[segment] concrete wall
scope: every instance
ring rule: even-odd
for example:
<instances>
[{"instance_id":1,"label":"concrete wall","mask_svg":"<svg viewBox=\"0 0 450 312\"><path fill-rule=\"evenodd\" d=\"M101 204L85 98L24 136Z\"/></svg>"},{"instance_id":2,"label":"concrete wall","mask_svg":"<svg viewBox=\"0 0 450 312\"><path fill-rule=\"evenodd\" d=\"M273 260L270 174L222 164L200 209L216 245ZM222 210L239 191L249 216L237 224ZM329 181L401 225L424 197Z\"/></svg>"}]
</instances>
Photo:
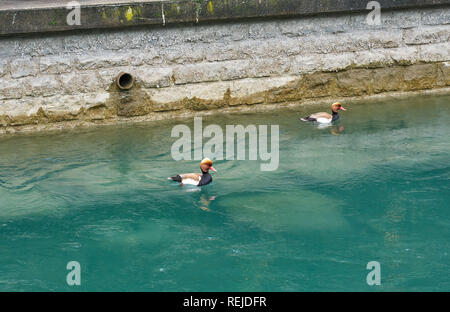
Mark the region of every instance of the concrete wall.
<instances>
[{"instance_id":1,"label":"concrete wall","mask_svg":"<svg viewBox=\"0 0 450 312\"><path fill-rule=\"evenodd\" d=\"M270 19L156 27L92 30L77 32L41 34L18 37L0 37L0 132L28 129L38 130L62 126L67 127L136 119L141 120L169 117L204 110L223 110L230 107L312 100L325 101L329 99L368 95L394 91L409 91L449 87L450 83L450 9L446 7L429 8L382 11L382 26L371 26L366 23L367 12L343 13L321 16L307 16L284 19ZM113 80L119 72L129 72L136 77L135 87L129 91L118 91Z\"/></svg>"},{"instance_id":2,"label":"concrete wall","mask_svg":"<svg viewBox=\"0 0 450 312\"><path fill-rule=\"evenodd\" d=\"M256 17L262 18L273 17L295 17L320 14L347 13L361 12L365 11L369 1L357 0L197 0L76 0L82 7L83 12L80 25L69 25L66 21L67 13L66 4L70 1L46 0L1 0L0 5L0 35L7 35L24 33L66 31L78 29L120 28L141 25L167 25L193 22L198 23L209 21L249 19ZM383 10L435 7L446 5L450 5L450 0L377 0Z\"/></svg>"}]
</instances>

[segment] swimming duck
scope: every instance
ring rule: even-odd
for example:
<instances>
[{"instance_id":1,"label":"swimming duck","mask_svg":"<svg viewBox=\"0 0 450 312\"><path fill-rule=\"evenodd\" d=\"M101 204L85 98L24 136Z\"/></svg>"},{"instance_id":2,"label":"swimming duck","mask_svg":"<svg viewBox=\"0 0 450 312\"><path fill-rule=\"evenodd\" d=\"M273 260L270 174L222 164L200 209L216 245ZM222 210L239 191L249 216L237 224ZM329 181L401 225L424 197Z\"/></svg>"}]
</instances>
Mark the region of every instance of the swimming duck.
<instances>
[{"instance_id":1,"label":"swimming duck","mask_svg":"<svg viewBox=\"0 0 450 312\"><path fill-rule=\"evenodd\" d=\"M341 110L346 111L346 110L339 101L331 105L332 114L331 114L324 112L323 112L316 113L300 119L303 121L309 121L316 122L320 124L328 124L333 122L339 119L339 116L338 111Z\"/></svg>"},{"instance_id":2,"label":"swimming duck","mask_svg":"<svg viewBox=\"0 0 450 312\"><path fill-rule=\"evenodd\" d=\"M213 162L208 158L206 158L201 161L200 166L202 173L196 173L180 174L167 179L172 180L178 182L182 185L186 184L198 186L203 186L208 184L212 182L212 178L208 171L211 170L217 172L213 166Z\"/></svg>"}]
</instances>

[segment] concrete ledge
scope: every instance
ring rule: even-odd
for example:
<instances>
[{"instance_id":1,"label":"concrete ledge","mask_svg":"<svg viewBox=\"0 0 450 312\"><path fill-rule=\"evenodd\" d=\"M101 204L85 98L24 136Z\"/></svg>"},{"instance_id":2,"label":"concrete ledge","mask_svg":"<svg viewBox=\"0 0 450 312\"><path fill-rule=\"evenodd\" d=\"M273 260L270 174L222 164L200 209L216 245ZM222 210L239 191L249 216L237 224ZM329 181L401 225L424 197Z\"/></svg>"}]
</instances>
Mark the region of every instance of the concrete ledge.
<instances>
[{"instance_id":1,"label":"concrete ledge","mask_svg":"<svg viewBox=\"0 0 450 312\"><path fill-rule=\"evenodd\" d=\"M67 16L70 11L65 7L66 2L62 5L55 1L22 1L6 1L0 2L0 36L33 33L54 32L86 29L109 28L115 28L144 25L165 25L181 23L194 23L262 17L286 17L307 15L360 12L366 10L366 6L369 1L353 0L328 1L314 0L177 0L155 1L79 0L81 7L81 25L71 26L67 24ZM404 9L411 8L449 6L450 0L378 0L382 10Z\"/></svg>"}]
</instances>

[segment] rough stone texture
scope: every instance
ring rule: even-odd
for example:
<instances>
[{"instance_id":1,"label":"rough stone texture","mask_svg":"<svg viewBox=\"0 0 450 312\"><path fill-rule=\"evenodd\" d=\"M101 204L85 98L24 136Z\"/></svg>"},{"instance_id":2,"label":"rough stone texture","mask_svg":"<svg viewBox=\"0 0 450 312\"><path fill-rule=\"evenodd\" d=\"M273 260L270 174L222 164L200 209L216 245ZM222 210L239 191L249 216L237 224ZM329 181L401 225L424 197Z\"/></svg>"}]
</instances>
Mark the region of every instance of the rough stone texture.
<instances>
[{"instance_id":1,"label":"rough stone texture","mask_svg":"<svg viewBox=\"0 0 450 312\"><path fill-rule=\"evenodd\" d=\"M173 68L143 67L135 71L135 76L138 82L142 83L143 87L148 88L162 88L170 86L172 80L173 72Z\"/></svg>"},{"instance_id":2,"label":"rough stone texture","mask_svg":"<svg viewBox=\"0 0 450 312\"><path fill-rule=\"evenodd\" d=\"M88 55L78 56L76 61L77 69L82 71L87 70L103 68L108 68L112 67L125 66L129 65L130 61L129 58L123 55L107 54L105 55Z\"/></svg>"},{"instance_id":3,"label":"rough stone texture","mask_svg":"<svg viewBox=\"0 0 450 312\"><path fill-rule=\"evenodd\" d=\"M29 87L24 80L25 79L16 79L14 80L7 80L1 81L0 86L0 99L4 100L19 99L23 96L24 96L27 91ZM8 111L8 114L14 114L15 110L14 109L10 111ZM18 110L21 107L17 107ZM0 107L3 108L5 107Z\"/></svg>"},{"instance_id":4,"label":"rough stone texture","mask_svg":"<svg viewBox=\"0 0 450 312\"><path fill-rule=\"evenodd\" d=\"M72 71L74 66L74 62L75 60L69 57L57 56L51 56L49 57L42 57L41 56L39 66L40 64L40 73L47 74L55 74L68 73Z\"/></svg>"},{"instance_id":5,"label":"rough stone texture","mask_svg":"<svg viewBox=\"0 0 450 312\"><path fill-rule=\"evenodd\" d=\"M207 62L197 64L178 66L174 68L174 79L176 84L181 84L203 82L209 81L228 80L247 78L251 71L249 61L245 60L241 60L237 61L233 61L215 62L211 63Z\"/></svg>"},{"instance_id":6,"label":"rough stone texture","mask_svg":"<svg viewBox=\"0 0 450 312\"><path fill-rule=\"evenodd\" d=\"M401 90L403 86L403 68L387 67L385 68L381 68L374 70L373 75L373 92L376 93L387 92L392 91ZM391 83L385 83L389 81Z\"/></svg>"},{"instance_id":7,"label":"rough stone texture","mask_svg":"<svg viewBox=\"0 0 450 312\"><path fill-rule=\"evenodd\" d=\"M73 73L64 74L60 75L60 79L62 84L62 88L61 93L66 94L75 94L93 92L101 90L101 83L99 78L95 72L87 72L77 73L73 72Z\"/></svg>"},{"instance_id":8,"label":"rough stone texture","mask_svg":"<svg viewBox=\"0 0 450 312\"><path fill-rule=\"evenodd\" d=\"M18 78L30 76L35 76L38 74L39 70L39 66L38 59L29 57L28 58L14 59L11 63L11 74L12 78Z\"/></svg>"},{"instance_id":9,"label":"rough stone texture","mask_svg":"<svg viewBox=\"0 0 450 312\"><path fill-rule=\"evenodd\" d=\"M421 46L419 51L418 52L417 56L419 61L424 62L438 62L443 61L449 59L449 55L450 51L448 42L445 43L437 44L433 45L429 45Z\"/></svg>"},{"instance_id":10,"label":"rough stone texture","mask_svg":"<svg viewBox=\"0 0 450 312\"><path fill-rule=\"evenodd\" d=\"M9 73L9 62L6 60L0 60L0 77L2 77L8 73Z\"/></svg>"},{"instance_id":11,"label":"rough stone texture","mask_svg":"<svg viewBox=\"0 0 450 312\"><path fill-rule=\"evenodd\" d=\"M408 29L404 30L404 40L406 44L411 45L416 45L445 42L448 42L450 38L450 28L447 26L443 27L424 27Z\"/></svg>"},{"instance_id":12,"label":"rough stone texture","mask_svg":"<svg viewBox=\"0 0 450 312\"><path fill-rule=\"evenodd\" d=\"M440 85L443 86L450 85L450 63L448 62L444 62L446 63L442 63L438 68L438 75L440 79Z\"/></svg>"},{"instance_id":13,"label":"rough stone texture","mask_svg":"<svg viewBox=\"0 0 450 312\"><path fill-rule=\"evenodd\" d=\"M338 88L344 91L344 96L361 95L371 93L371 87L372 83L371 78L371 72L366 69L357 69L343 72L337 74L337 84Z\"/></svg>"},{"instance_id":14,"label":"rough stone texture","mask_svg":"<svg viewBox=\"0 0 450 312\"><path fill-rule=\"evenodd\" d=\"M27 96L36 97L46 97L57 94L61 89L61 84L57 77L53 76L41 76L39 80L32 78L28 77L24 79L25 83L30 87L26 93Z\"/></svg>"},{"instance_id":15,"label":"rough stone texture","mask_svg":"<svg viewBox=\"0 0 450 312\"><path fill-rule=\"evenodd\" d=\"M409 90L426 89L431 88L436 85L437 77L437 68L436 64L420 64L412 66L406 67L404 73L404 81L408 87Z\"/></svg>"},{"instance_id":16,"label":"rough stone texture","mask_svg":"<svg viewBox=\"0 0 450 312\"><path fill-rule=\"evenodd\" d=\"M360 96L396 91L409 91L448 87L450 82L449 9L421 9L423 10L384 11L382 17L383 25L371 27L365 23L366 14L359 14L243 22L151 29L99 30L63 35L0 38L0 124L5 127L41 123L50 124L65 121L92 122L132 118L169 112L201 111L246 105L283 103L311 99ZM119 92L113 83L120 72L130 72L135 78L135 86L130 92Z\"/></svg>"}]
</instances>

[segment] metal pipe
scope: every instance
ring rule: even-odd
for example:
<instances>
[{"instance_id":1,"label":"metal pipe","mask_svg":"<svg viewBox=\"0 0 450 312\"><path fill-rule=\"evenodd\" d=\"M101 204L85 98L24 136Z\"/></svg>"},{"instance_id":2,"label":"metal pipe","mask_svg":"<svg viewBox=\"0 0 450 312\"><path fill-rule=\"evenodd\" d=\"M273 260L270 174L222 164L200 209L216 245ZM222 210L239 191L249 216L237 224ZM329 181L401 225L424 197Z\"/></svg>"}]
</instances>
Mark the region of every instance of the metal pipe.
<instances>
[{"instance_id":1,"label":"metal pipe","mask_svg":"<svg viewBox=\"0 0 450 312\"><path fill-rule=\"evenodd\" d=\"M116 78L116 84L119 89L124 90L129 90L133 87L134 83L134 78L131 74L123 72L121 72Z\"/></svg>"}]
</instances>

